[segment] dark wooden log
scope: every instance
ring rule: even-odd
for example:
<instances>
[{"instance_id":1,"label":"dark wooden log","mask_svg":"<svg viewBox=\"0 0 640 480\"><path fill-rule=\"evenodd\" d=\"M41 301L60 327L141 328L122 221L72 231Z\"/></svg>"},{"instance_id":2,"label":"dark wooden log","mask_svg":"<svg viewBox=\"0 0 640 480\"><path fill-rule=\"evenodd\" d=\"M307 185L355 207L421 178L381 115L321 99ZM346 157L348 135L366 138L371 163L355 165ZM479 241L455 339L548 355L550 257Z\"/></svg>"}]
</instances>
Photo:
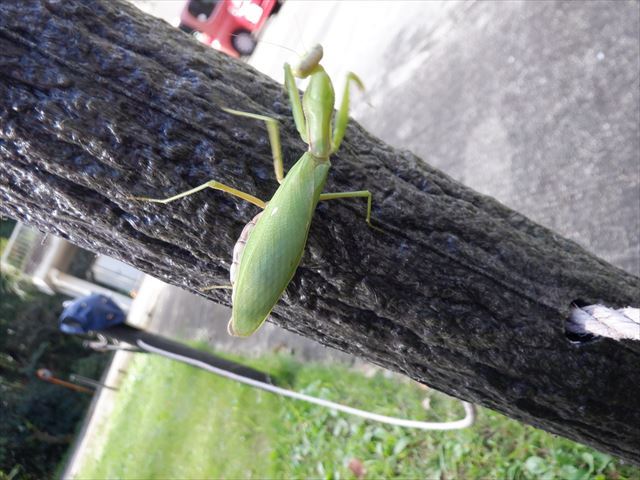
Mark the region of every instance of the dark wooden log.
<instances>
[{"instance_id":1,"label":"dark wooden log","mask_svg":"<svg viewBox=\"0 0 640 480\"><path fill-rule=\"evenodd\" d=\"M461 185L407 151L396 151L351 123L341 151L336 155L326 190L370 189L374 194L373 220L385 233L374 232L364 223L364 204L354 201L325 202L317 208L302 266L271 317L274 322L320 342L360 356L450 394L497 410L510 416L640 463L640 346L635 342L604 339L572 344L565 335L564 324L573 301L600 302L616 308L639 302L640 280L616 268L504 206ZM282 87L243 64L200 45L186 35L120 1L13 1L0 2L0 184L1 212L94 251L114 256L166 281L197 293L202 286L226 283L232 247L244 224L257 212L255 207L211 190L166 206L130 201L128 195L168 196L214 178L268 200L276 187L264 124L224 114L221 105L273 115L281 120L285 158L289 167L305 148L296 134ZM229 292L213 291L207 298L229 305Z\"/></svg>"}]
</instances>

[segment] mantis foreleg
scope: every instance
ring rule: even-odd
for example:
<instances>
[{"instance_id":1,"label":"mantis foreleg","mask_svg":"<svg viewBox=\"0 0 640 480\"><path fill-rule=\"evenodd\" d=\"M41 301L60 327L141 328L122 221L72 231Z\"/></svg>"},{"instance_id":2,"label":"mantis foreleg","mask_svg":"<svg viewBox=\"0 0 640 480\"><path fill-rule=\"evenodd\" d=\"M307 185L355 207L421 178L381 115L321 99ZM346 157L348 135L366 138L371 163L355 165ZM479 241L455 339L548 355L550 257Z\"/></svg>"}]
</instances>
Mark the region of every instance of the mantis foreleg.
<instances>
[{"instance_id":1,"label":"mantis foreleg","mask_svg":"<svg viewBox=\"0 0 640 480\"><path fill-rule=\"evenodd\" d=\"M349 117L349 91L351 82L355 83L360 90L364 90L364 86L361 80L356 74L349 72L347 78L340 107L336 115L333 132L332 144L332 153L336 152L339 148L345 133Z\"/></svg>"},{"instance_id":2,"label":"mantis foreleg","mask_svg":"<svg viewBox=\"0 0 640 480\"><path fill-rule=\"evenodd\" d=\"M231 114L261 120L265 122L272 150L272 154L274 162L274 168L277 181L281 183L284 178L283 160L282 156L281 145L278 122L274 118L262 115L225 108L223 106L222 110Z\"/></svg>"},{"instance_id":3,"label":"mantis foreleg","mask_svg":"<svg viewBox=\"0 0 640 480\"><path fill-rule=\"evenodd\" d=\"M164 199L160 199L145 197L129 197L127 198L138 200L165 204L187 196L191 195L207 188L223 191L232 195L243 199L263 209L267 203L254 196L213 180L211 180L197 187L170 197Z\"/></svg>"},{"instance_id":4,"label":"mantis foreleg","mask_svg":"<svg viewBox=\"0 0 640 480\"><path fill-rule=\"evenodd\" d=\"M308 143L307 127L299 92L295 82L294 75L291 66L285 62L284 68L285 76L285 88L289 95L294 121L298 132L305 143Z\"/></svg>"}]
</instances>

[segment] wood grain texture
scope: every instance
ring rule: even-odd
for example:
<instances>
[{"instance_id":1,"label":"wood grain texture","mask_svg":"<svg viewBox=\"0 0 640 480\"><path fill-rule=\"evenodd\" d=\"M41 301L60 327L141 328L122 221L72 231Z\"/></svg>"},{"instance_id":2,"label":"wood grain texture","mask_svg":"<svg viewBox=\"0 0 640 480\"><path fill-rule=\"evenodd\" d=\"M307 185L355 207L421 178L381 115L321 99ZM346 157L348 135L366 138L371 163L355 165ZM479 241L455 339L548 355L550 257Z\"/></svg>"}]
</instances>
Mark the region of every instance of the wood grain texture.
<instances>
[{"instance_id":1,"label":"wood grain texture","mask_svg":"<svg viewBox=\"0 0 640 480\"><path fill-rule=\"evenodd\" d=\"M317 209L302 264L272 316L272 321L320 342L360 356L460 398L484 405L526 422L640 463L640 345L601 339L574 345L565 337L564 324L572 302L602 303L615 308L639 303L640 280L616 268L504 206L461 185L407 151L394 150L352 123L330 174L326 191L369 189L374 193L373 221L386 232L372 231L364 221L365 204L353 201L322 202ZM286 168L299 157L304 148L296 133L282 87L243 64L218 54L164 23L118 1L15 1L0 3L0 212L91 250L114 256L166 281L197 293L202 286L226 283L233 245L244 225L257 213L256 207L212 190L168 205L142 204L125 199L127 195L169 196L214 178L267 200L277 188L264 124L222 113L221 106L273 115L281 120ZM213 291L206 297L229 305L229 292Z\"/></svg>"}]
</instances>

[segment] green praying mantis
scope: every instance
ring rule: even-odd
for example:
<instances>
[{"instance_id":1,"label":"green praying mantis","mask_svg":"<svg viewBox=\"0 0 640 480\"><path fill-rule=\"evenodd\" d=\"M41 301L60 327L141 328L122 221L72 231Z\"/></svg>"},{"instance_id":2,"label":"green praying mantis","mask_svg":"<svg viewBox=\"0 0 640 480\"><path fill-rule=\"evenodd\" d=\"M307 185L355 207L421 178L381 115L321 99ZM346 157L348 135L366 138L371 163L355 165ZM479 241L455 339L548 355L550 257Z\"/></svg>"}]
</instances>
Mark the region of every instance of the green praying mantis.
<instances>
[{"instance_id":1,"label":"green praying mantis","mask_svg":"<svg viewBox=\"0 0 640 480\"><path fill-rule=\"evenodd\" d=\"M211 288L232 288L232 314L228 328L230 334L236 336L248 336L254 333L265 321L292 279L302 258L315 208L319 201L361 197L367 199L366 223L371 226L372 195L368 190L327 193L322 193L330 166L330 155L338 150L344 137L348 120L350 83L364 90L361 80L353 73L348 73L341 106L333 119L335 96L331 79L320 64L323 54L322 46L316 45L304 56L295 68L285 63L285 87L289 96L296 128L308 149L284 176L278 121L271 117L224 108L226 113L265 121L271 145L276 179L281 184L269 202L214 180L209 181L195 188L165 199L137 197L133 199L162 203L168 203L208 188L220 190L248 201L262 209L244 228L234 249L230 275L231 285ZM310 79L301 100L293 77Z\"/></svg>"}]
</instances>

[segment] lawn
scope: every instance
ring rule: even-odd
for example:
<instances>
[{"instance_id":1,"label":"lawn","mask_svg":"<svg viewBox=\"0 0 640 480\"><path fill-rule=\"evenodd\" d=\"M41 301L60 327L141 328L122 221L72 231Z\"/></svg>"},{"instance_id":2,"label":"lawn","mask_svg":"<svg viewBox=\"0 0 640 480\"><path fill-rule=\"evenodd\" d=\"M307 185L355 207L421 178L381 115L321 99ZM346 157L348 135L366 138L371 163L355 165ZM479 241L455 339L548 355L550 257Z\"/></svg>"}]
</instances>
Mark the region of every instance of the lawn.
<instances>
[{"instance_id":1,"label":"lawn","mask_svg":"<svg viewBox=\"0 0 640 480\"><path fill-rule=\"evenodd\" d=\"M113 416L104 434L108 439L101 457L86 463L78 478L331 478L385 478L405 478L608 479L640 478L640 470L589 448L521 424L489 410L480 409L478 422L468 430L449 432L427 432L380 425L246 387L195 368L152 355L138 355L129 368L129 373L119 393ZM371 377L337 366L297 364L287 357L272 356L249 362L258 368L269 371L296 390L385 414L430 420L456 419L464 415L458 402L403 378L379 372ZM429 408L426 412L422 407L425 397Z\"/></svg>"}]
</instances>

